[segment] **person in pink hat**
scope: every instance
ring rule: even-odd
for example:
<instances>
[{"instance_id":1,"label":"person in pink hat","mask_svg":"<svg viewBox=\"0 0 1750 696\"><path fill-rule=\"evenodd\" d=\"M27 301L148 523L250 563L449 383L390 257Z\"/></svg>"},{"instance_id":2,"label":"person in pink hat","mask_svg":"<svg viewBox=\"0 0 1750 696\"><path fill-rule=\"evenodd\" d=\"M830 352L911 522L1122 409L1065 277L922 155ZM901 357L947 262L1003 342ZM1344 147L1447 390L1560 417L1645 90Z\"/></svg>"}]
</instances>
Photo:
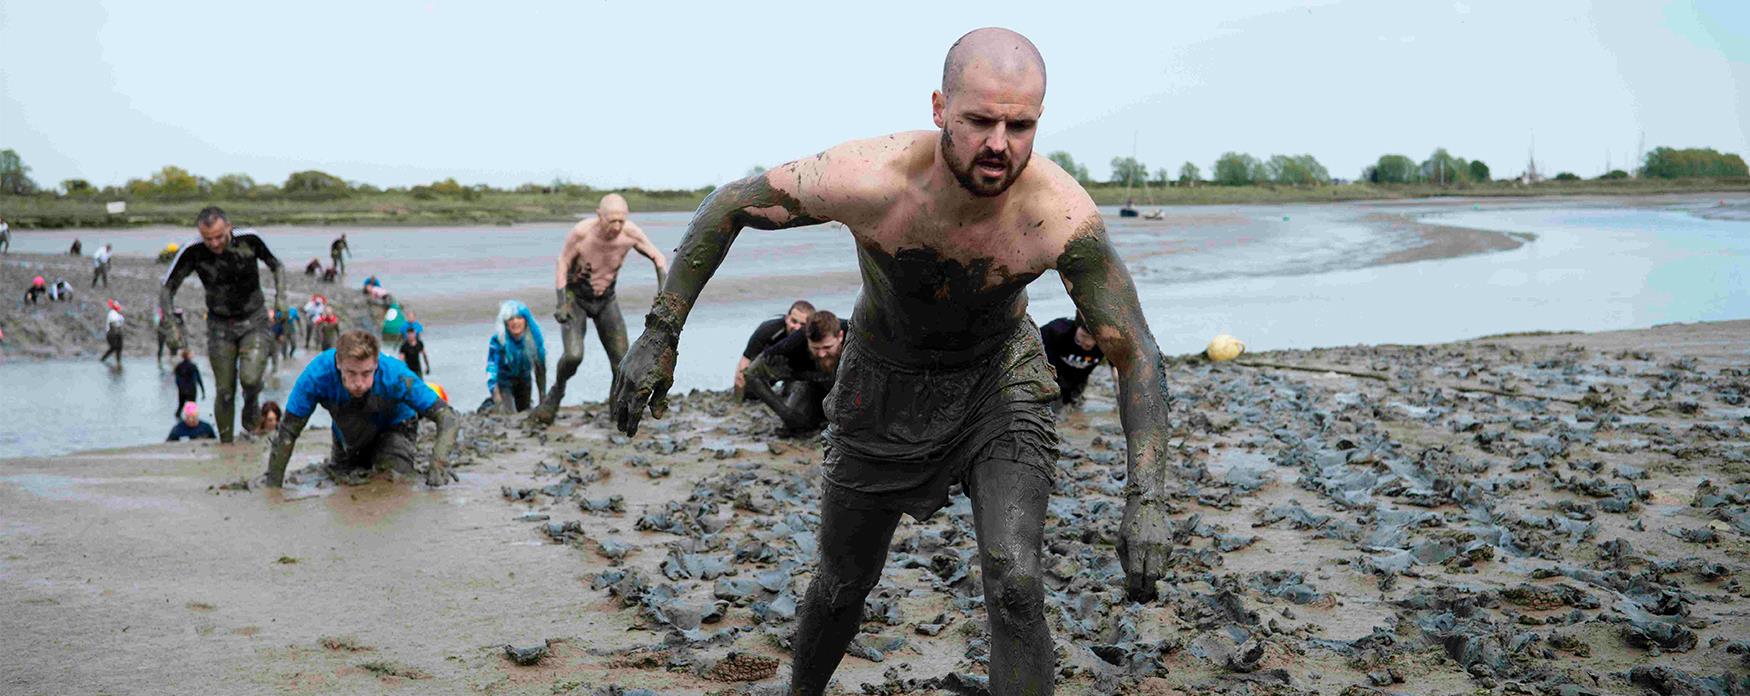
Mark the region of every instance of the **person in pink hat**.
<instances>
[{"instance_id":1,"label":"person in pink hat","mask_svg":"<svg viewBox=\"0 0 1750 696\"><path fill-rule=\"evenodd\" d=\"M125 318L122 312L122 307L114 298L107 299L108 313L105 320L106 338L108 349L100 358L100 362L106 361L112 353L116 359L116 368L121 368Z\"/></svg>"}]
</instances>

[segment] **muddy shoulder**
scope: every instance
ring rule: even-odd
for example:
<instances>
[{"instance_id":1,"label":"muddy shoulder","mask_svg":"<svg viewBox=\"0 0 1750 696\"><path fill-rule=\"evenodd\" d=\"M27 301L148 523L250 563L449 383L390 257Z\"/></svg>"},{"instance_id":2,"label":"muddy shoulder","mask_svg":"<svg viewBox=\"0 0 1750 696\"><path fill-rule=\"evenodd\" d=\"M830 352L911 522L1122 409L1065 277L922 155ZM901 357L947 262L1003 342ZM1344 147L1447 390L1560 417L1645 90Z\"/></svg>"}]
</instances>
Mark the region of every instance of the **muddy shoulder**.
<instances>
[{"instance_id":1,"label":"muddy shoulder","mask_svg":"<svg viewBox=\"0 0 1750 696\"><path fill-rule=\"evenodd\" d=\"M1125 480L1125 446L1108 378L1097 378L1086 405L1058 423L1063 442L1047 519L1042 574L1062 693L1387 693L1736 694L1750 692L1750 443L1750 321L1607 333L1510 336L1431 346L1366 346L1247 355L1237 363L1171 362L1175 551L1155 602L1128 602L1114 550ZM598 404L566 409L554 428L530 431L516 421L470 416L464 429L459 484L434 491L409 483L250 489L261 447L205 448L178 445L0 463L0 504L7 504L0 610L18 619L0 642L14 667L0 682L26 688L115 688L133 678L163 689L214 683L287 692L382 691L607 694L781 693L799 601L817 556L820 441L777 437L775 419L720 392L677 394L672 414L630 438L614 433ZM840 694L982 693L989 649L971 508L960 495L930 521L902 521L858 636L837 674ZM155 668L140 645L194 656L188 669ZM308 433L297 464L318 461L326 433ZM137 532L91 523L87 509ZM99 558L107 548L123 555L125 571ZM78 663L68 682L48 670Z\"/></svg>"}]
</instances>

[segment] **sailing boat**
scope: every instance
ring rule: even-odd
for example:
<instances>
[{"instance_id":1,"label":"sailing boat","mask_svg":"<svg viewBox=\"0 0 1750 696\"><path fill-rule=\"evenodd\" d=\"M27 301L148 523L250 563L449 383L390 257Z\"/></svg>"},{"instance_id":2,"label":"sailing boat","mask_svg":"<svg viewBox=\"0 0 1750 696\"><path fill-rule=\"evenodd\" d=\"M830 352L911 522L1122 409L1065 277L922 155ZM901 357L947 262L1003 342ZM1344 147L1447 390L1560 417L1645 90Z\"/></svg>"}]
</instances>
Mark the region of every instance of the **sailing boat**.
<instances>
[{"instance_id":1,"label":"sailing boat","mask_svg":"<svg viewBox=\"0 0 1750 696\"><path fill-rule=\"evenodd\" d=\"M1134 175L1134 165L1126 171L1126 202L1119 210L1119 217L1124 218L1131 218L1138 217L1139 213L1134 206L1131 191ZM1130 164L1135 164L1137 134L1133 132L1133 150Z\"/></svg>"}]
</instances>

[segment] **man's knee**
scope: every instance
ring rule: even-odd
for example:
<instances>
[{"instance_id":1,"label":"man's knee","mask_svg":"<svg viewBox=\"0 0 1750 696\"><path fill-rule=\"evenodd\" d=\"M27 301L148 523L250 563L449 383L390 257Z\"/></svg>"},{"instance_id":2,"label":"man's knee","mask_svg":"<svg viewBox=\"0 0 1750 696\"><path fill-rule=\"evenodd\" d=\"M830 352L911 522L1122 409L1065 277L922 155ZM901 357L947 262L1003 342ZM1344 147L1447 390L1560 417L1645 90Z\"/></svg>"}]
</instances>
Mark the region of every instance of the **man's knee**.
<instances>
[{"instance_id":1,"label":"man's knee","mask_svg":"<svg viewBox=\"0 0 1750 696\"><path fill-rule=\"evenodd\" d=\"M1044 591L1037 550L1031 553L1004 546L998 546L983 553L982 570L986 576L987 604L994 618L1012 622L1031 622L1043 619Z\"/></svg>"}]
</instances>

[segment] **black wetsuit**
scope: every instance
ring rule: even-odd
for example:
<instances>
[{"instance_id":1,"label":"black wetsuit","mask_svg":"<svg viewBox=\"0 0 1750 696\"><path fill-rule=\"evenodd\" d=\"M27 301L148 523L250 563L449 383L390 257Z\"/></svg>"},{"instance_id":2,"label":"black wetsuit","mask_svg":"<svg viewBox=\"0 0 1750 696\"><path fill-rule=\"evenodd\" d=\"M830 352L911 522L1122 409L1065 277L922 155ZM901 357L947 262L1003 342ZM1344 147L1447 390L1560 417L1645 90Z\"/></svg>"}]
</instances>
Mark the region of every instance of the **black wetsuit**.
<instances>
[{"instance_id":1,"label":"black wetsuit","mask_svg":"<svg viewBox=\"0 0 1750 696\"><path fill-rule=\"evenodd\" d=\"M767 350L778 343L790 333L784 317L781 316L761 322L750 336L743 351L742 356L751 362Z\"/></svg>"},{"instance_id":2,"label":"black wetsuit","mask_svg":"<svg viewBox=\"0 0 1750 696\"><path fill-rule=\"evenodd\" d=\"M750 336L744 348L742 357L749 361L749 366L760 354L780 341L788 334L789 330L784 317L778 317L761 322ZM758 400L755 395L744 390L741 397L745 401L753 401Z\"/></svg>"},{"instance_id":3,"label":"black wetsuit","mask_svg":"<svg viewBox=\"0 0 1750 696\"><path fill-rule=\"evenodd\" d=\"M196 401L197 389L204 393L204 383L197 365L190 359L185 359L177 364L173 370L174 377L178 392L177 412L179 415L184 404Z\"/></svg>"},{"instance_id":4,"label":"black wetsuit","mask_svg":"<svg viewBox=\"0 0 1750 696\"><path fill-rule=\"evenodd\" d=\"M240 383L245 394L241 422L245 430L253 429L257 415L257 402L265 369L273 347L264 297L261 291L258 263L266 264L275 275L276 285L282 273L282 265L259 237L253 234L236 233L223 252L215 254L201 242L182 247L165 278L160 300L160 307L173 311L173 295L190 273L198 274L202 282L208 311L208 351L215 382L215 416L221 440L228 443L232 440L235 391Z\"/></svg>"},{"instance_id":5,"label":"black wetsuit","mask_svg":"<svg viewBox=\"0 0 1750 696\"><path fill-rule=\"evenodd\" d=\"M345 268L343 255L350 255L350 248L348 242L342 238L338 238L331 243L331 258L333 262L333 268L340 272L344 273Z\"/></svg>"},{"instance_id":6,"label":"black wetsuit","mask_svg":"<svg viewBox=\"0 0 1750 696\"><path fill-rule=\"evenodd\" d=\"M1083 349L1075 340L1076 328L1073 320L1069 318L1058 318L1041 327L1040 332L1047 359L1055 371L1057 384L1061 393L1061 403L1068 404L1079 400L1091 373L1103 362L1103 352L1097 345L1091 349Z\"/></svg>"},{"instance_id":7,"label":"black wetsuit","mask_svg":"<svg viewBox=\"0 0 1750 696\"><path fill-rule=\"evenodd\" d=\"M41 296L45 295L48 291L45 286L36 286L32 285L26 292L24 298L26 302L33 304L37 304Z\"/></svg>"},{"instance_id":8,"label":"black wetsuit","mask_svg":"<svg viewBox=\"0 0 1750 696\"><path fill-rule=\"evenodd\" d=\"M425 350L425 344L421 341L416 343L404 341L399 349L402 360L413 373L422 378L429 370L429 359Z\"/></svg>"},{"instance_id":9,"label":"black wetsuit","mask_svg":"<svg viewBox=\"0 0 1750 696\"><path fill-rule=\"evenodd\" d=\"M748 393L768 406L784 423L789 431L802 431L818 429L827 421L822 405L833 384L835 376L822 370L812 355L805 331L793 331L762 352L744 372ZM782 393L774 388L779 382L783 383Z\"/></svg>"}]
</instances>

